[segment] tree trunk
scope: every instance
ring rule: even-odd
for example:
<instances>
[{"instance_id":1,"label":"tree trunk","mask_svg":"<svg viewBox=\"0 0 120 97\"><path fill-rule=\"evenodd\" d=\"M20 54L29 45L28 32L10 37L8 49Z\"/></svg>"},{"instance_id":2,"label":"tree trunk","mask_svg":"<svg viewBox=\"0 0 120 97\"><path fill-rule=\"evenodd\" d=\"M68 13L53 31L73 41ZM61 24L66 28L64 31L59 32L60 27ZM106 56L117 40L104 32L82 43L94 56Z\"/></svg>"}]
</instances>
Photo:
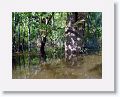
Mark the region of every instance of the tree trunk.
<instances>
[{"instance_id":1,"label":"tree trunk","mask_svg":"<svg viewBox=\"0 0 120 97\"><path fill-rule=\"evenodd\" d=\"M25 25L26 27L25 23L24 25L23 29L24 27L23 34L22 45L23 53L25 50Z\"/></svg>"},{"instance_id":2,"label":"tree trunk","mask_svg":"<svg viewBox=\"0 0 120 97\"><path fill-rule=\"evenodd\" d=\"M79 56L83 45L83 39L85 27L85 17L84 13L73 12L69 14L67 18L68 18L67 23L67 27L65 33L66 42L65 43L65 58L68 60L72 60L70 59L77 57L75 56Z\"/></svg>"},{"instance_id":3,"label":"tree trunk","mask_svg":"<svg viewBox=\"0 0 120 97\"><path fill-rule=\"evenodd\" d=\"M41 59L42 61L46 61L46 57L45 48L46 40L46 36L44 37L42 37L41 41L41 45L40 49Z\"/></svg>"},{"instance_id":4,"label":"tree trunk","mask_svg":"<svg viewBox=\"0 0 120 97\"><path fill-rule=\"evenodd\" d=\"M25 44L24 46L25 40L24 41L25 35L25 31L24 29L23 36L23 42L22 40L23 44L22 42L23 49L23 53L25 50Z\"/></svg>"},{"instance_id":5,"label":"tree trunk","mask_svg":"<svg viewBox=\"0 0 120 97\"><path fill-rule=\"evenodd\" d=\"M13 45L12 43L12 49L13 53L16 52L16 36L15 38L16 32L15 34L16 30L16 24L15 23L11 26L13 27L12 30L13 34L12 35L13 39L12 41ZM12 13L13 17L13 21L15 22L16 20L15 15L16 14Z\"/></svg>"},{"instance_id":6,"label":"tree trunk","mask_svg":"<svg viewBox=\"0 0 120 97\"><path fill-rule=\"evenodd\" d=\"M54 11L52 14L53 16L51 22L53 30L54 28Z\"/></svg>"},{"instance_id":7,"label":"tree trunk","mask_svg":"<svg viewBox=\"0 0 120 97\"><path fill-rule=\"evenodd\" d=\"M20 52L20 24L18 24L18 52Z\"/></svg>"},{"instance_id":8,"label":"tree trunk","mask_svg":"<svg viewBox=\"0 0 120 97\"><path fill-rule=\"evenodd\" d=\"M30 53L31 48L30 37L30 18L29 18L28 31L28 50Z\"/></svg>"}]
</instances>

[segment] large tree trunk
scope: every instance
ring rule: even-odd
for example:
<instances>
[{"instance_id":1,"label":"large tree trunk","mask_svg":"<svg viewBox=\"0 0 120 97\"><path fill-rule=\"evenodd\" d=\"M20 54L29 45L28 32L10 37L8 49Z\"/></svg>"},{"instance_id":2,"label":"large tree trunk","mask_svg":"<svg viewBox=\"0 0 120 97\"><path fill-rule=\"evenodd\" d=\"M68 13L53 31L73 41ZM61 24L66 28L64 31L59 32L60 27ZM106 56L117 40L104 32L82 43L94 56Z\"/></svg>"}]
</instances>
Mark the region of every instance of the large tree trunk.
<instances>
[{"instance_id":1,"label":"large tree trunk","mask_svg":"<svg viewBox=\"0 0 120 97\"><path fill-rule=\"evenodd\" d=\"M65 43L65 57L67 60L71 60L72 58L76 58L75 57L80 55L80 52L82 48L83 44L84 31L85 27L85 13L83 13L73 12L69 14L67 18L68 18L67 23L67 27L65 33L66 42Z\"/></svg>"}]
</instances>

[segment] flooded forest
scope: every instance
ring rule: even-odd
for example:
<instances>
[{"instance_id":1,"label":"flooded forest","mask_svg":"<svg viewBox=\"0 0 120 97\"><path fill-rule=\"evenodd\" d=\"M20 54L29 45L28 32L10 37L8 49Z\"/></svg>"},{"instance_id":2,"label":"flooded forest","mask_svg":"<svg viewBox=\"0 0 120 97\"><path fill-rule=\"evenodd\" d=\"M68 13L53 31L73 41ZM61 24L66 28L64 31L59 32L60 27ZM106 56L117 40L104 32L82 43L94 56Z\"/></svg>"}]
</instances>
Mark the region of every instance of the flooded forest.
<instances>
[{"instance_id":1,"label":"flooded forest","mask_svg":"<svg viewBox=\"0 0 120 97\"><path fill-rule=\"evenodd\" d=\"M15 79L101 79L102 77L102 13L100 12L12 12L12 78Z\"/></svg>"}]
</instances>

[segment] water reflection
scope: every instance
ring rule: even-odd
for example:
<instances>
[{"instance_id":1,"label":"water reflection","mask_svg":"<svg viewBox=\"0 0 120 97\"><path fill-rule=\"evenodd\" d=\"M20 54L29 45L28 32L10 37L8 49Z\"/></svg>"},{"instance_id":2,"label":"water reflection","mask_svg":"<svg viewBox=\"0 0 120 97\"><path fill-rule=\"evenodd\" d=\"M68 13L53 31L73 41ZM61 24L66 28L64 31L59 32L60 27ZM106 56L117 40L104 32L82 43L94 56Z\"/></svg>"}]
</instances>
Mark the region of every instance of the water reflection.
<instances>
[{"instance_id":1,"label":"water reflection","mask_svg":"<svg viewBox=\"0 0 120 97\"><path fill-rule=\"evenodd\" d=\"M43 63L41 63L40 56L36 54L32 54L28 53L26 54L14 54L12 58L12 69L13 67L12 74L12 78L15 79L51 79L58 78L62 79L62 78L66 79L73 78L102 78L102 70L101 65L102 67L101 60L102 60L101 56L97 55L83 56L82 57L80 56L70 59L72 60L58 59L60 58L54 59L47 59L47 61ZM91 68L95 68L95 70L94 71L90 71L94 69ZM98 66L97 67L97 68L94 67Z\"/></svg>"}]
</instances>

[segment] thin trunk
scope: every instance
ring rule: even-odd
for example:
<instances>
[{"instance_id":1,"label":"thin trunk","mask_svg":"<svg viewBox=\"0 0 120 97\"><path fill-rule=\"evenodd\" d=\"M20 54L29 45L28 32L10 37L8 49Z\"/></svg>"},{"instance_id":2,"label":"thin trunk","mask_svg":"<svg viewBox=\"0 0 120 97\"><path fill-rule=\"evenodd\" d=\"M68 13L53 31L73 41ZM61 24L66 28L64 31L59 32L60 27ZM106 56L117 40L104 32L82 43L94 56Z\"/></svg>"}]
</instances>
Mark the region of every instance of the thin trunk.
<instances>
[{"instance_id":1,"label":"thin trunk","mask_svg":"<svg viewBox=\"0 0 120 97\"><path fill-rule=\"evenodd\" d=\"M28 52L28 64L25 66L28 72L25 77L25 78L29 78L30 77L30 73L31 63L31 59L30 52Z\"/></svg>"},{"instance_id":2,"label":"thin trunk","mask_svg":"<svg viewBox=\"0 0 120 97\"><path fill-rule=\"evenodd\" d=\"M28 49L29 53L31 49L30 43L31 45L30 40L30 18L29 18L28 31Z\"/></svg>"},{"instance_id":3,"label":"thin trunk","mask_svg":"<svg viewBox=\"0 0 120 97\"><path fill-rule=\"evenodd\" d=\"M25 35L25 30L23 33L23 44L22 42L23 49L23 53L25 50L24 43L25 39L24 41Z\"/></svg>"},{"instance_id":4,"label":"thin trunk","mask_svg":"<svg viewBox=\"0 0 120 97\"><path fill-rule=\"evenodd\" d=\"M14 50L12 50L14 54L15 50L15 36L13 36L13 48L12 49Z\"/></svg>"},{"instance_id":5,"label":"thin trunk","mask_svg":"<svg viewBox=\"0 0 120 97\"><path fill-rule=\"evenodd\" d=\"M89 13L87 15L87 35L89 35L89 32L90 28L89 30L90 26L89 27L90 24Z\"/></svg>"},{"instance_id":6,"label":"thin trunk","mask_svg":"<svg viewBox=\"0 0 120 97\"><path fill-rule=\"evenodd\" d=\"M23 53L25 50L25 43L24 45L25 41L24 39L25 37L25 25L24 23L24 27L23 38L23 45L22 43L23 47Z\"/></svg>"},{"instance_id":7,"label":"thin trunk","mask_svg":"<svg viewBox=\"0 0 120 97\"><path fill-rule=\"evenodd\" d=\"M13 30L12 38L13 36L13 44L12 45L13 49L12 47L13 51L12 49L13 53L17 50L15 50L16 48L15 40L16 42L15 35L16 27L15 20L16 22L15 13L11 14L13 15L13 18L14 24L12 25L13 27L12 31Z\"/></svg>"},{"instance_id":8,"label":"thin trunk","mask_svg":"<svg viewBox=\"0 0 120 97\"><path fill-rule=\"evenodd\" d=\"M53 14L52 21L52 26L54 30L54 12L51 13Z\"/></svg>"},{"instance_id":9,"label":"thin trunk","mask_svg":"<svg viewBox=\"0 0 120 97\"><path fill-rule=\"evenodd\" d=\"M22 58L24 67L25 69L25 56L23 54Z\"/></svg>"},{"instance_id":10,"label":"thin trunk","mask_svg":"<svg viewBox=\"0 0 120 97\"><path fill-rule=\"evenodd\" d=\"M30 52L28 52L28 67L30 68L31 61Z\"/></svg>"},{"instance_id":11,"label":"thin trunk","mask_svg":"<svg viewBox=\"0 0 120 97\"><path fill-rule=\"evenodd\" d=\"M21 61L20 63L21 59L20 61L20 55L18 55L18 64L20 68L21 66Z\"/></svg>"},{"instance_id":12,"label":"thin trunk","mask_svg":"<svg viewBox=\"0 0 120 97\"><path fill-rule=\"evenodd\" d=\"M20 24L18 24L18 52L20 52Z\"/></svg>"},{"instance_id":13,"label":"thin trunk","mask_svg":"<svg viewBox=\"0 0 120 97\"><path fill-rule=\"evenodd\" d=\"M16 69L16 65L17 63L16 58L13 54L12 56L12 68L13 70Z\"/></svg>"}]
</instances>

